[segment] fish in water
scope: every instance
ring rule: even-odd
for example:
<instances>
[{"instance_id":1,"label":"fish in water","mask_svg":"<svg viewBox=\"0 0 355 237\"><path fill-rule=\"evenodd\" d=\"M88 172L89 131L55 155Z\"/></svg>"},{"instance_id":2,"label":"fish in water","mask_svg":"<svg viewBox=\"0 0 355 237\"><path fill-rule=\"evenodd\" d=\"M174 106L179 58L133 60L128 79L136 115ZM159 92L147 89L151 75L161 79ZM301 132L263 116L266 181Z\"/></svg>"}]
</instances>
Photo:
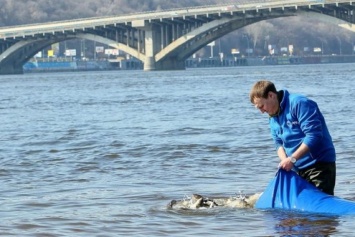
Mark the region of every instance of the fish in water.
<instances>
[{"instance_id":1,"label":"fish in water","mask_svg":"<svg viewBox=\"0 0 355 237\"><path fill-rule=\"evenodd\" d=\"M205 197L199 194L194 194L190 197L186 198L182 200L171 200L167 206L168 209L190 209L211 208L221 206L221 207L240 208L253 208L255 204L261 195L261 193L257 193L249 196L241 195L234 197L230 197L226 198L222 197L211 198Z\"/></svg>"}]
</instances>

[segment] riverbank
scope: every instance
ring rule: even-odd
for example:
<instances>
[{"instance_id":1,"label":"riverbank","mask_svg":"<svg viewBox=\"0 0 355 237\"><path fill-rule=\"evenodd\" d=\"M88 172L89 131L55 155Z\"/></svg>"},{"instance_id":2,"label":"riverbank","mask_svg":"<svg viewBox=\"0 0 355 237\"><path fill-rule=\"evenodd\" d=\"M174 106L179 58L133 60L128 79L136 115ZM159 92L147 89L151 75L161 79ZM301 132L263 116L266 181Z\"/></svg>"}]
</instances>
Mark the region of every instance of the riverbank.
<instances>
[{"instance_id":1,"label":"riverbank","mask_svg":"<svg viewBox=\"0 0 355 237\"><path fill-rule=\"evenodd\" d=\"M188 59L186 62L186 67L189 68L212 67L222 67L245 66L251 66L274 65L279 65L302 64L315 64L338 63L355 63L355 55L312 55L310 56L275 56L253 57L230 58L220 59L219 57L211 58L200 58Z\"/></svg>"},{"instance_id":2,"label":"riverbank","mask_svg":"<svg viewBox=\"0 0 355 237\"><path fill-rule=\"evenodd\" d=\"M347 63L355 63L355 55L315 55L311 56L276 56L254 57L228 58L220 59L219 57L209 58L191 58L185 61L186 68L199 68L222 67L253 66L282 65L307 64ZM119 60L77 60L77 61L61 59L51 60L42 60L30 61L25 64L23 68L25 73L48 72L75 71L97 71L104 70L102 71L117 70L143 70L143 63L137 59Z\"/></svg>"},{"instance_id":3,"label":"riverbank","mask_svg":"<svg viewBox=\"0 0 355 237\"><path fill-rule=\"evenodd\" d=\"M39 60L35 60L27 62L23 67L25 73L47 72L72 71L98 71L102 70L106 71L113 70L139 70L143 69L143 64L138 60L133 59L125 60L70 60L62 59L50 60L43 59Z\"/></svg>"}]
</instances>

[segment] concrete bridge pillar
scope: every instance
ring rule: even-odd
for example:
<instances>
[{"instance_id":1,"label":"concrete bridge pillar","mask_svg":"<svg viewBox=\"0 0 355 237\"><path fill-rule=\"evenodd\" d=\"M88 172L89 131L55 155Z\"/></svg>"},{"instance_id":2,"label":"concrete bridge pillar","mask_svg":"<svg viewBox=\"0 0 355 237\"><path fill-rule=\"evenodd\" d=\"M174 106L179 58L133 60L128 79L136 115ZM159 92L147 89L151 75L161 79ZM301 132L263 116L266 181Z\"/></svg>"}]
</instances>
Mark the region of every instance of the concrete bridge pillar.
<instances>
[{"instance_id":1,"label":"concrete bridge pillar","mask_svg":"<svg viewBox=\"0 0 355 237\"><path fill-rule=\"evenodd\" d=\"M171 32L165 33L169 35L163 35L165 31L161 31L160 27L152 27L145 31L145 43L146 55L146 59L144 63L144 70L148 71L157 70L185 70L185 62L178 59L174 57L166 57L161 60L156 61L156 56L162 48L162 43L164 40L169 41L163 37L170 37Z\"/></svg>"},{"instance_id":2,"label":"concrete bridge pillar","mask_svg":"<svg viewBox=\"0 0 355 237\"><path fill-rule=\"evenodd\" d=\"M0 66L0 75L4 75L19 74L23 74L23 66L21 65L12 65L8 63L6 64L2 63Z\"/></svg>"},{"instance_id":3,"label":"concrete bridge pillar","mask_svg":"<svg viewBox=\"0 0 355 237\"><path fill-rule=\"evenodd\" d=\"M153 30L153 26L151 25L149 25L145 27L145 51L146 59L144 63L144 69L145 71L149 71L156 70L156 68L155 55L157 50L156 39L155 34L157 33Z\"/></svg>"},{"instance_id":4,"label":"concrete bridge pillar","mask_svg":"<svg viewBox=\"0 0 355 237\"><path fill-rule=\"evenodd\" d=\"M147 71L151 71L156 70L156 63L154 57L150 56L151 57L146 57L146 59L144 63L144 70Z\"/></svg>"},{"instance_id":5,"label":"concrete bridge pillar","mask_svg":"<svg viewBox=\"0 0 355 237\"><path fill-rule=\"evenodd\" d=\"M144 30L145 34L145 52L146 58L144 64L144 69L145 71L149 71L156 70L156 65L155 56L156 54L159 50L160 40L159 31L156 29L157 27L151 24L144 21L138 20L132 22L132 25L137 28Z\"/></svg>"}]
</instances>

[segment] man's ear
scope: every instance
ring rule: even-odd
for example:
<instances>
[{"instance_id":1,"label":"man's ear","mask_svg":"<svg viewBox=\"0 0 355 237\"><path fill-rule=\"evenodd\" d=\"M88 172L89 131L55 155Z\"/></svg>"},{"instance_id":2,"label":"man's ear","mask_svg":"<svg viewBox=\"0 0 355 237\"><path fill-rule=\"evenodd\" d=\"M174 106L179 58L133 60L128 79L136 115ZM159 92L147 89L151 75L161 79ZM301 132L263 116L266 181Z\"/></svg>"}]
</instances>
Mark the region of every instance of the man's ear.
<instances>
[{"instance_id":1,"label":"man's ear","mask_svg":"<svg viewBox=\"0 0 355 237\"><path fill-rule=\"evenodd\" d=\"M274 97L276 94L270 91L268 93L268 98L272 98L270 99L274 98Z\"/></svg>"}]
</instances>

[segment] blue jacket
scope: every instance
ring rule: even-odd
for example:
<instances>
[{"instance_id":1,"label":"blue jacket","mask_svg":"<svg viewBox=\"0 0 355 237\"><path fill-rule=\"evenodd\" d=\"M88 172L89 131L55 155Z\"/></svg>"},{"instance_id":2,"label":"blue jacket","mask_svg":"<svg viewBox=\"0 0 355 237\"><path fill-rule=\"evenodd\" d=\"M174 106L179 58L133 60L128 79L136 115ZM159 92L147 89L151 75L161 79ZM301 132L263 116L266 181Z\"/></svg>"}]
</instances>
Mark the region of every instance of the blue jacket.
<instances>
[{"instance_id":1,"label":"blue jacket","mask_svg":"<svg viewBox=\"0 0 355 237\"><path fill-rule=\"evenodd\" d=\"M278 116L270 117L269 122L271 133L277 150L282 145L286 152L287 156L291 156L303 142L309 147L310 152L303 157L298 159L294 166L295 169L303 169L312 165L316 162L335 162L336 158L335 149L333 143L323 116L319 109L317 104L313 101L304 96L296 94L289 94L288 90L283 90L283 97L280 106L280 112Z\"/></svg>"}]
</instances>

